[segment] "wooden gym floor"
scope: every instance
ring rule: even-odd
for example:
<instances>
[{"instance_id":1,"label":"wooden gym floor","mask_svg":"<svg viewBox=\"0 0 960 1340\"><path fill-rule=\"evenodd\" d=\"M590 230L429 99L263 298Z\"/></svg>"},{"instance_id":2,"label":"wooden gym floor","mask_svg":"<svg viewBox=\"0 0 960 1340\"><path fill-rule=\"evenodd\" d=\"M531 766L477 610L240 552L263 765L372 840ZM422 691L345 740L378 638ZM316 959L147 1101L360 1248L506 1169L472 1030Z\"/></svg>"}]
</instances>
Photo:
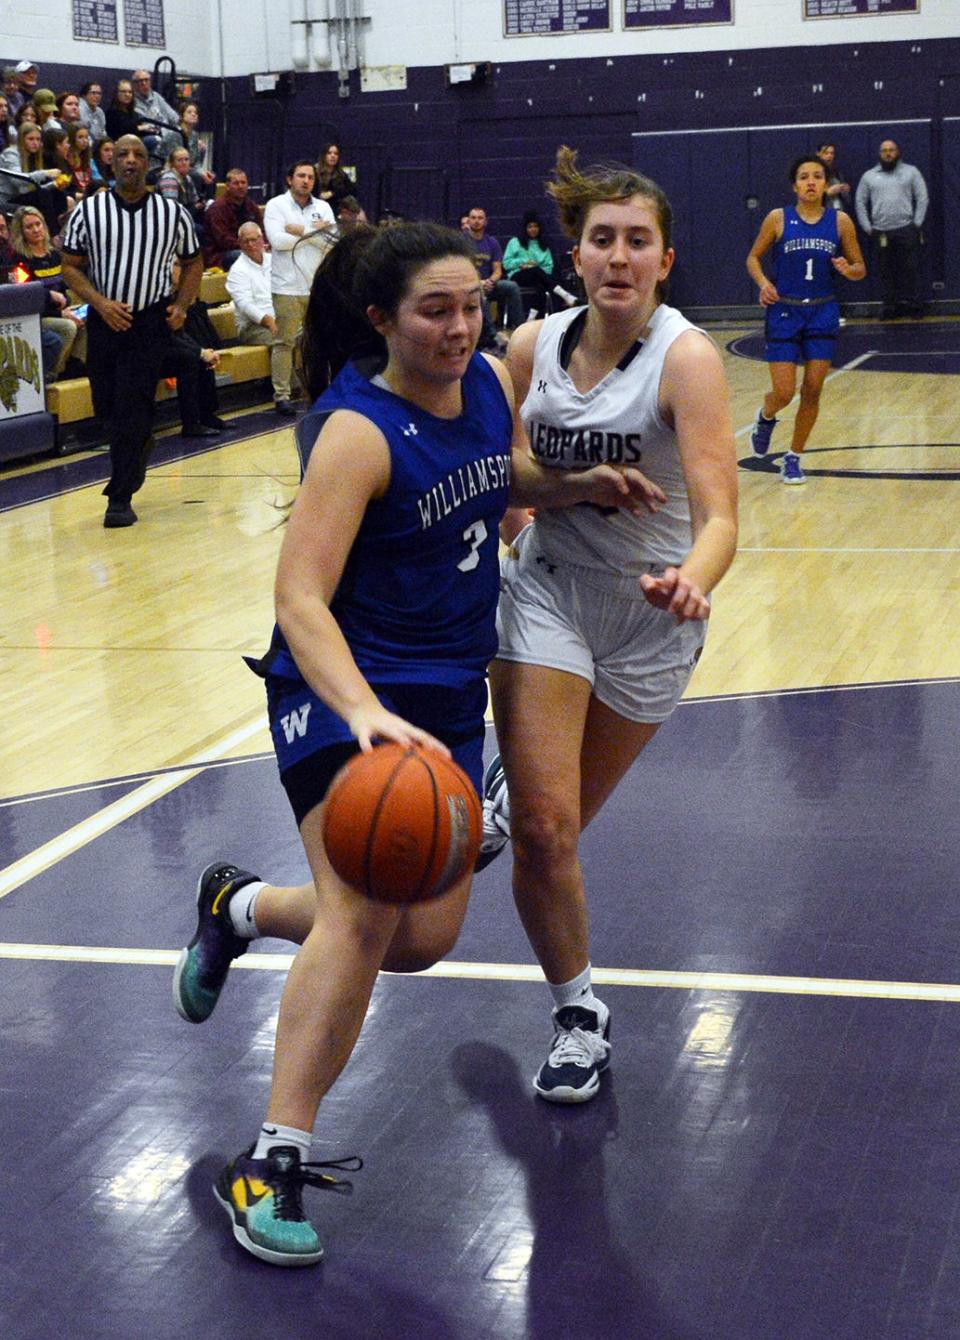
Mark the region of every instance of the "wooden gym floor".
<instances>
[{"instance_id":1,"label":"wooden gym floor","mask_svg":"<svg viewBox=\"0 0 960 1340\"><path fill-rule=\"evenodd\" d=\"M178 436L166 438L136 504L141 523L126 532L102 529L104 458L99 452L0 472L0 714L0 1011L4 1020L2 1313L11 1337L325 1333L333 1336L778 1338L943 1336L960 1333L957 1043L960 1039L955 754L960 712L958 323L850 323L804 463L808 485L791 489L749 455L749 428L767 381L755 326L716 328L727 362L741 462L741 550L717 597L706 651L682 707L584 840L598 981L614 1013L614 1062L599 1099L577 1111L535 1102L528 1082L549 1040L548 1000L510 904L508 856L478 878L465 932L452 960L427 977L382 979L358 1050L318 1123L318 1156L358 1152L367 1159L351 1200L313 1198L328 1257L317 1271L277 1272L238 1250L208 1188L221 1163L253 1138L268 1088L272 1035L288 945L257 945L211 1023L195 1030L174 1017L168 995L174 953L189 935L195 875L208 860L225 855L280 881L302 877L304 864L271 757L260 684L239 659L266 647L281 508L298 482L292 435L268 411L235 417L226 443L188 455ZM787 445L792 408L774 435L774 457Z\"/></svg>"}]
</instances>

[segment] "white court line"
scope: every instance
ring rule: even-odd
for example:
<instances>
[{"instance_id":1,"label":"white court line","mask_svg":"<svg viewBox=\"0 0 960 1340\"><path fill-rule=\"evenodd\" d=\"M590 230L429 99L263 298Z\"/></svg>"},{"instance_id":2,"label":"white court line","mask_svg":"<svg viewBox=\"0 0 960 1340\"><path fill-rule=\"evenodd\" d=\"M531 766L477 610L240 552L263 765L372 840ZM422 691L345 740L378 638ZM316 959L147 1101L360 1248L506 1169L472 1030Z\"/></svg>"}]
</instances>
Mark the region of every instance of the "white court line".
<instances>
[{"instance_id":1,"label":"white court line","mask_svg":"<svg viewBox=\"0 0 960 1340\"><path fill-rule=\"evenodd\" d=\"M960 1003L960 985L881 981L877 980L815 978L734 973L666 971L594 967L591 980L600 985L753 993L945 1002ZM175 966L180 951L168 950L5 943L0 943L0 959L169 967ZM543 983L543 972L537 965L449 961L438 963L423 973L402 975L460 980L527 982ZM238 970L287 972L294 955L248 953L231 966Z\"/></svg>"},{"instance_id":2,"label":"white court line","mask_svg":"<svg viewBox=\"0 0 960 1340\"><path fill-rule=\"evenodd\" d=\"M947 547L858 547L801 546L738 546L737 554L750 553L764 554L769 553L826 553L849 554L955 554L960 552L960 546Z\"/></svg>"},{"instance_id":3,"label":"white court line","mask_svg":"<svg viewBox=\"0 0 960 1340\"><path fill-rule=\"evenodd\" d=\"M204 751L203 758L186 763L181 770L157 776L0 871L0 899L36 876L102 835L125 820L204 771L209 761L239 746L266 725L265 714L258 713L256 717L220 740L210 749Z\"/></svg>"},{"instance_id":4,"label":"white court line","mask_svg":"<svg viewBox=\"0 0 960 1340\"><path fill-rule=\"evenodd\" d=\"M881 351L875 350L868 351L827 375L824 381L824 385L840 376L855 369L867 360ZM734 438L739 438L751 432L756 420L752 419L749 424L735 431ZM797 392L784 409L788 409L800 397Z\"/></svg>"}]
</instances>

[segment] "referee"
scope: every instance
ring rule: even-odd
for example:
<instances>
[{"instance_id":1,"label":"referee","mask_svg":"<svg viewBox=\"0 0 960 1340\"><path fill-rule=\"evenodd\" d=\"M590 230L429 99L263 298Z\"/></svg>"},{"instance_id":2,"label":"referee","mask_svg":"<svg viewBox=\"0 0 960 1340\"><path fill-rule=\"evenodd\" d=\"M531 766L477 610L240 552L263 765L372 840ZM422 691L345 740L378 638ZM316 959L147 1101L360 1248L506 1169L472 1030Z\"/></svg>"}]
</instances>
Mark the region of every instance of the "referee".
<instances>
[{"instance_id":1,"label":"referee","mask_svg":"<svg viewBox=\"0 0 960 1340\"><path fill-rule=\"evenodd\" d=\"M104 491L109 501L103 523L107 528L131 526L138 520L130 499L143 483L154 415L156 386L171 332L182 328L187 310L198 294L203 266L194 225L180 204L147 190L148 155L142 140L127 134L116 142L114 153L115 188L84 199L69 217L61 251L63 278L70 289L89 305L87 366L96 417L105 425L110 448L111 477ZM174 257L181 257L181 279L175 302L172 298L171 269Z\"/></svg>"}]
</instances>

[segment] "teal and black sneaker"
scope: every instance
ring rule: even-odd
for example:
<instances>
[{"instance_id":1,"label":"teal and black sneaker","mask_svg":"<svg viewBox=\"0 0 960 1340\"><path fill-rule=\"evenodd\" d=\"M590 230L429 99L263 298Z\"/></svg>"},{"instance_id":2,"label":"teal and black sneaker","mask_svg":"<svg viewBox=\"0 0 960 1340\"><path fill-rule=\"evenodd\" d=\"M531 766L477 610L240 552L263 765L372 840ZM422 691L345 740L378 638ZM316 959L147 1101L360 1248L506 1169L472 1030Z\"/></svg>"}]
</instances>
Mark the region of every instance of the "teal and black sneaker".
<instances>
[{"instance_id":1,"label":"teal and black sneaker","mask_svg":"<svg viewBox=\"0 0 960 1340\"><path fill-rule=\"evenodd\" d=\"M197 892L198 921L196 933L191 941L180 953L173 980L173 1000L178 1013L189 1022L202 1023L211 1015L218 1001L231 962L246 952L250 941L235 934L229 913L229 901L235 892L259 877L225 862L217 862L207 867L200 875Z\"/></svg>"},{"instance_id":2,"label":"teal and black sneaker","mask_svg":"<svg viewBox=\"0 0 960 1340\"><path fill-rule=\"evenodd\" d=\"M214 1186L214 1195L231 1219L235 1239L253 1255L274 1265L295 1267L314 1264L323 1257L323 1248L314 1227L306 1217L302 1204L302 1189L305 1184L348 1194L353 1187L349 1181L337 1179L321 1170L358 1171L363 1161L356 1157L325 1163L301 1163L299 1150L292 1145L273 1148L266 1159L253 1159L252 1147L226 1166Z\"/></svg>"}]
</instances>

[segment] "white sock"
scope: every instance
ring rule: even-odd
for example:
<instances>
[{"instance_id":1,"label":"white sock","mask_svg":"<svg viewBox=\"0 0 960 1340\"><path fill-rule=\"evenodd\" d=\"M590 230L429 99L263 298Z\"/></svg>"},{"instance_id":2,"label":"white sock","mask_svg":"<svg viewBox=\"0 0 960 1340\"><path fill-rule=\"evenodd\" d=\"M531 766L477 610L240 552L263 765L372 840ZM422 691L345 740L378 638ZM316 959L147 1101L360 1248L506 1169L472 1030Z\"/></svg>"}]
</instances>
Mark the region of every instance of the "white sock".
<instances>
[{"instance_id":1,"label":"white sock","mask_svg":"<svg viewBox=\"0 0 960 1340\"><path fill-rule=\"evenodd\" d=\"M584 971L572 980L562 984L547 983L557 1008L574 1004L595 1010L600 1003L594 995L591 978L591 967L589 963Z\"/></svg>"},{"instance_id":2,"label":"white sock","mask_svg":"<svg viewBox=\"0 0 960 1340\"><path fill-rule=\"evenodd\" d=\"M261 1127L258 1140L252 1156L255 1160L267 1158L272 1149L283 1146L298 1148L302 1162L308 1161L312 1140L312 1134L302 1130L265 1122Z\"/></svg>"},{"instance_id":3,"label":"white sock","mask_svg":"<svg viewBox=\"0 0 960 1340\"><path fill-rule=\"evenodd\" d=\"M233 894L229 903L229 913L234 932L243 939L257 939L260 933L257 927L255 917L255 900L265 885L263 881L252 881Z\"/></svg>"}]
</instances>

